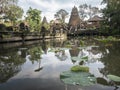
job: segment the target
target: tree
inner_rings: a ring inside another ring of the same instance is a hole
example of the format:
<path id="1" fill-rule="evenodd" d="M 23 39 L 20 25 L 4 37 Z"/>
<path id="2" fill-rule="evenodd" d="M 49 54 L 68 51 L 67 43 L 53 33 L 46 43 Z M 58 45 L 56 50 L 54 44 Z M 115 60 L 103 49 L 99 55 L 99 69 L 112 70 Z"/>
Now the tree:
<path id="1" fill-rule="evenodd" d="M 5 19 L 5 15 L 8 11 L 9 7 L 12 5 L 17 5 L 18 0 L 0 0 L 0 20 L 1 20 Z"/>
<path id="2" fill-rule="evenodd" d="M 0 0 L 0 14 L 3 14 L 7 12 L 9 8 L 9 6 L 14 5 L 16 5 L 18 1 L 19 0 Z"/>
<path id="3" fill-rule="evenodd" d="M 85 18 L 86 16 L 87 18 L 86 11 L 85 11 L 88 7 L 88 5 L 86 4 L 82 4 L 84 5 L 80 5 L 79 8 L 79 14 L 81 19 L 84 20 Z"/>
<path id="4" fill-rule="evenodd" d="M 24 12 L 23 9 L 18 6 L 14 5 L 10 5 L 12 6 L 9 6 L 9 8 L 7 12 L 6 13 L 5 17 L 11 21 L 11 23 L 15 24 L 15 21 L 21 18 L 22 18 Z"/>
<path id="5" fill-rule="evenodd" d="M 87 17 L 91 18 L 92 17 L 93 17 L 97 14 L 101 13 L 101 9 L 100 11 L 98 7 L 92 7 L 91 5 L 83 4 L 84 5 L 80 5 L 79 8 L 79 14 L 81 19 L 83 20 Z"/>
<path id="6" fill-rule="evenodd" d="M 32 9 L 31 6 L 27 12 L 27 15 L 26 20 L 28 21 L 30 28 L 34 31 L 40 31 L 41 23 L 41 18 L 40 14 L 41 16 L 41 11 L 36 9 Z"/>
<path id="7" fill-rule="evenodd" d="M 67 17 L 68 13 L 66 10 L 62 9 L 61 9 L 57 12 L 56 13 L 54 16 L 56 18 L 61 20 L 63 24 L 64 22 L 65 24 L 65 18 Z"/>
<path id="8" fill-rule="evenodd" d="M 107 4 L 106 8 L 103 10 L 104 18 L 105 19 L 104 26 L 105 24 L 108 28 L 109 33 L 114 34 L 119 34 L 120 36 L 120 18 L 119 20 L 120 16 L 120 1 L 118 0 L 103 0 L 103 4 Z"/>

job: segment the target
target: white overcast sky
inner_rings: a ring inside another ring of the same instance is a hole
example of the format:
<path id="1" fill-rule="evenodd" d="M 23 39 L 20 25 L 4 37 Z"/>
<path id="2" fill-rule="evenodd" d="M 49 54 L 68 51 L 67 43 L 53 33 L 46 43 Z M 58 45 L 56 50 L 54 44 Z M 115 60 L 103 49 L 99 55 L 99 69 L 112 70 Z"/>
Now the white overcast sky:
<path id="1" fill-rule="evenodd" d="M 32 7 L 33 9 L 35 8 L 42 11 L 42 17 L 45 16 L 46 16 L 47 20 L 49 21 L 53 19 L 54 19 L 54 15 L 58 10 L 63 9 L 65 9 L 68 13 L 69 11 L 69 16 L 71 11 L 71 10 L 74 6 L 78 7 L 80 5 L 85 3 L 89 5 L 96 6 L 100 8 L 104 7 L 104 5 L 101 5 L 102 0 L 19 0 L 19 1 L 18 5 L 25 10 L 23 11 L 25 12 L 30 8 L 28 7 Z M 67 21 L 69 19 L 68 17 Z"/>

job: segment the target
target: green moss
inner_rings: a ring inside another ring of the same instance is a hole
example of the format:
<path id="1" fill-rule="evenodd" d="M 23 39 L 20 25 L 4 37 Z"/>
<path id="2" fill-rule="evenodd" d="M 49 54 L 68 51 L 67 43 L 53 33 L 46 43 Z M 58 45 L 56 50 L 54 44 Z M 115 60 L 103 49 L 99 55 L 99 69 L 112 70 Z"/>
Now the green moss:
<path id="1" fill-rule="evenodd" d="M 74 66 L 71 68 L 71 71 L 76 72 L 81 72 L 79 71 L 84 72 L 89 72 L 89 67 L 82 66 L 78 65 Z"/>

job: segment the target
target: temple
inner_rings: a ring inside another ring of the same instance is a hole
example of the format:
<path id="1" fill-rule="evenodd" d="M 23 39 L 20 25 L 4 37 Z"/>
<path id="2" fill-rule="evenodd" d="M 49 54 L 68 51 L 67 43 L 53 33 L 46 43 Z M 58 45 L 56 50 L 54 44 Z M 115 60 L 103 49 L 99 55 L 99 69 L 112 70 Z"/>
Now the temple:
<path id="1" fill-rule="evenodd" d="M 44 16 L 42 23 L 42 25 L 47 24 L 48 24 L 46 17 Z"/>
<path id="2" fill-rule="evenodd" d="M 78 11 L 77 7 L 74 6 L 72 9 L 71 14 L 68 25 L 69 27 L 70 33 L 72 31 L 73 32 L 78 29 L 80 28 L 80 24 L 81 22 Z"/>

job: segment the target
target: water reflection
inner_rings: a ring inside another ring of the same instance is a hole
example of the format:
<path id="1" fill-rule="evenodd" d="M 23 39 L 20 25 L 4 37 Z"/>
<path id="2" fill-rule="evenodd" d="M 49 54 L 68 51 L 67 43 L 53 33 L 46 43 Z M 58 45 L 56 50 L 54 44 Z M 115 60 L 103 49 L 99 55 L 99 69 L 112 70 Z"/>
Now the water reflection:
<path id="1" fill-rule="evenodd" d="M 67 54 L 66 56 L 65 50 L 60 50 L 56 52 L 55 51 L 55 55 L 59 60 L 64 61 L 67 59 Z"/>
<path id="2" fill-rule="evenodd" d="M 120 53 L 120 45 L 119 47 L 120 42 L 112 42 L 106 45 L 106 44 L 101 43 L 97 42 L 90 38 L 81 37 L 79 38 L 73 38 L 66 41 L 60 40 L 54 40 L 46 41 L 44 40 L 33 43 L 28 44 L 24 43 L 24 45 L 22 45 L 18 46 L 18 43 L 16 48 L 10 48 L 5 47 L 0 50 L 0 89 L 4 89 L 5 84 L 6 87 L 10 85 L 15 88 L 14 90 L 18 87 L 13 86 L 14 81 L 15 82 L 24 83 L 23 87 L 22 90 L 26 90 L 24 89 L 29 87 L 27 85 L 25 82 L 26 82 L 30 81 L 33 85 L 33 88 L 31 85 L 32 90 L 39 89 L 43 90 L 43 88 L 46 90 L 52 89 L 53 90 L 80 90 L 78 89 L 85 90 L 94 90 L 98 89 L 99 90 L 103 89 L 103 87 L 106 88 L 103 90 L 113 90 L 112 86 L 109 81 L 107 77 L 108 74 L 112 74 L 115 75 L 120 76 L 120 57 L 119 59 Z M 84 64 L 90 68 L 90 72 L 96 76 L 97 80 L 97 85 L 104 85 L 101 87 L 99 86 L 98 87 L 94 86 L 86 88 L 86 87 L 73 86 L 65 85 L 60 81 L 59 74 L 63 71 L 69 70 L 71 66 L 76 65 L 76 64 L 80 64 L 80 65 Z M 82 57 L 84 56 L 88 56 L 88 61 L 82 62 L 73 62 L 70 57 Z M 37 82 L 36 84 L 32 83 L 36 81 L 40 83 L 40 87 Z M 56 86 L 50 83 L 53 82 Z M 118 87 L 120 84 L 116 83 Z M 23 76 L 25 80 L 26 78 L 26 81 L 23 80 Z M 9 83 L 5 82 L 9 81 Z M 3 82 L 5 83 L 3 86 Z M 5 89 L 9 90 L 9 88 Z M 48 87 L 45 86 L 47 85 Z M 106 87 L 103 86 L 108 86 Z M 35 88 L 38 87 L 40 88 Z"/>
<path id="3" fill-rule="evenodd" d="M 23 57 L 18 54 L 19 53 L 14 52 L 9 53 L 5 54 L 4 54 L 0 56 L 0 83 L 6 82 L 10 77 L 12 77 L 21 70 L 21 65 L 26 61 L 25 58 L 21 58 Z"/>
<path id="4" fill-rule="evenodd" d="M 102 48 L 103 57 L 101 58 L 101 62 L 103 62 L 105 66 L 101 71 L 102 72 L 106 72 L 106 74 L 111 74 L 115 75 L 120 76 L 120 48 L 119 43 L 113 43 L 113 46 L 105 47 L 104 50 Z M 108 52 L 109 50 L 109 54 Z"/>

